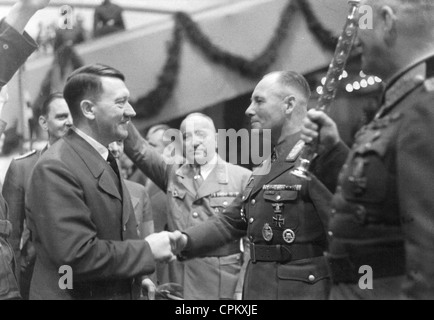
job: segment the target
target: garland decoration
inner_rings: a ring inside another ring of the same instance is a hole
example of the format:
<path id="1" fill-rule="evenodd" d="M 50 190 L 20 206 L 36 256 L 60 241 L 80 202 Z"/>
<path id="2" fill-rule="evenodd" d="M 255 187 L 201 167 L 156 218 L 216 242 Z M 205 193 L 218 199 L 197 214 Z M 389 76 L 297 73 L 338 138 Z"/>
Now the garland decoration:
<path id="1" fill-rule="evenodd" d="M 235 55 L 225 51 L 212 43 L 212 42 L 202 31 L 189 15 L 183 12 L 177 12 L 174 17 L 175 21 L 175 30 L 171 43 L 168 47 L 168 57 L 162 72 L 158 77 L 159 81 L 156 87 L 144 97 L 140 98 L 133 104 L 137 113 L 137 118 L 152 117 L 159 113 L 172 95 L 177 79 L 180 67 L 179 65 L 182 43 L 182 34 L 184 34 L 193 45 L 199 48 L 208 59 L 215 63 L 220 64 L 248 78 L 255 79 L 261 77 L 266 71 L 275 61 L 278 56 L 278 50 L 281 44 L 288 34 L 289 30 L 290 22 L 297 9 L 301 11 L 307 21 L 309 30 L 313 33 L 315 37 L 324 48 L 329 51 L 334 52 L 336 46 L 337 40 L 333 33 L 325 28 L 317 18 L 307 0 L 289 0 L 288 4 L 282 12 L 278 26 L 273 36 L 262 53 L 252 60 L 248 60 L 238 55 Z"/>
<path id="2" fill-rule="evenodd" d="M 172 39 L 167 45 L 168 58 L 158 78 L 157 86 L 145 96 L 137 100 L 133 105 L 134 108 L 137 114 L 137 118 L 151 117 L 152 116 L 158 114 L 165 104 L 171 97 L 178 79 L 178 77 L 180 66 L 180 61 L 182 45 L 182 27 L 176 20 Z"/>
<path id="3" fill-rule="evenodd" d="M 174 16 L 175 24 L 172 37 L 167 46 L 167 59 L 158 77 L 157 86 L 144 96 L 132 103 L 135 108 L 138 118 L 151 117 L 156 115 L 161 111 L 168 100 L 172 97 L 174 89 L 178 80 L 183 39 L 183 35 L 211 61 L 239 73 L 241 76 L 252 79 L 256 79 L 262 76 L 278 57 L 279 48 L 289 32 L 290 24 L 295 13 L 299 10 L 304 16 L 309 29 L 324 49 L 334 52 L 337 43 L 337 39 L 332 32 L 325 28 L 315 15 L 308 0 L 288 0 L 288 4 L 281 13 L 280 20 L 274 34 L 262 52 L 253 59 L 249 60 L 226 51 L 215 45 L 203 32 L 198 24 L 187 14 L 183 12 L 177 12 Z M 64 76 L 65 66 L 71 62 L 74 68 L 83 64 L 75 53 L 67 52 L 66 60 L 62 54 L 56 54 L 56 65 L 60 66 L 62 76 Z M 53 69 L 51 69 L 42 84 L 40 94 L 34 104 L 34 109 L 38 108 L 42 100 L 50 92 Z"/>
<path id="4" fill-rule="evenodd" d="M 307 22 L 308 28 L 322 46 L 325 49 L 329 51 L 334 52 L 338 42 L 338 37 L 336 36 L 330 31 L 324 28 L 324 27 L 315 15 L 309 2 L 305 0 L 296 0 L 297 3 L 305 18 Z"/>

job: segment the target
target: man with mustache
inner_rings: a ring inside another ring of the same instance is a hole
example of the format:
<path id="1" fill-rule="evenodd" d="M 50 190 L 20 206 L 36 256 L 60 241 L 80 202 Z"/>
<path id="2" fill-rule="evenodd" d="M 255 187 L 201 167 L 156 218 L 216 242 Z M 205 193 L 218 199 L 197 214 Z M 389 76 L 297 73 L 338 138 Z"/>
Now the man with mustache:
<path id="1" fill-rule="evenodd" d="M 172 259 L 171 242 L 176 240 L 174 235 L 164 232 L 150 235 L 143 240 L 138 237 L 137 224 L 131 198 L 121 176 L 115 159 L 108 149 L 110 143 L 125 139 L 128 134 L 128 124 L 135 113 L 129 102 L 129 91 L 125 84 L 125 77 L 121 72 L 108 66 L 97 64 L 79 68 L 69 76 L 64 91 L 64 97 L 68 104 L 75 126 L 59 141 L 52 146 L 43 154 L 33 170 L 27 194 L 26 208 L 29 225 L 36 250 L 36 260 L 30 290 L 30 299 L 139 299 L 142 277 L 154 272 L 156 261 L 168 261 Z M 68 275 L 69 285 L 62 285 L 60 277 L 64 268 L 71 270 Z"/>
<path id="2" fill-rule="evenodd" d="M 222 213 L 244 189 L 252 172 L 244 168 L 228 163 L 219 157 L 216 151 L 216 128 L 211 118 L 203 114 L 194 113 L 187 116 L 180 125 L 185 152 L 186 163 L 176 163 L 173 158 L 171 163 L 153 148 L 143 139 L 135 128 L 131 127 L 129 136 L 125 143 L 125 152 L 142 171 L 162 190 L 167 193 L 169 210 L 167 214 L 169 230 L 184 230 L 191 226 L 200 225 L 209 219 Z M 240 281 L 240 273 L 243 262 L 243 255 L 240 248 L 240 237 L 225 245 L 221 244 L 214 249 L 193 260 L 178 264 L 179 278 L 183 283 L 183 298 L 190 300 L 204 300 L 233 299 L 238 281 Z"/>

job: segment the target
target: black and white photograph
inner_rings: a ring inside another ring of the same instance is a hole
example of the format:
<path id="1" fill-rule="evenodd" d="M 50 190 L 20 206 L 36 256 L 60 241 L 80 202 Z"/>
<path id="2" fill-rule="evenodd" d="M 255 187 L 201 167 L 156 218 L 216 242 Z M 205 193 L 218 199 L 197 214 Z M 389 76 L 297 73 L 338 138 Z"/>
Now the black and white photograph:
<path id="1" fill-rule="evenodd" d="M 434 0 L 0 0 L 0 300 L 142 300 L 146 308 L 158 305 L 151 300 L 165 300 L 156 311 L 169 318 L 262 318 L 280 309 L 265 302 L 287 300 L 434 300 L 434 193 L 434 143 L 430 136 L 434 129 Z"/>

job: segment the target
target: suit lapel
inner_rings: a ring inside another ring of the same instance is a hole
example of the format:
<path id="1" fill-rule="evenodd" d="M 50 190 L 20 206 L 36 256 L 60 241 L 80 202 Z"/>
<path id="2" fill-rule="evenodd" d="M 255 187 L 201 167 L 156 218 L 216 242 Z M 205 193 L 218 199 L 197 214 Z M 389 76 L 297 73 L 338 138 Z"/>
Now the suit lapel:
<path id="1" fill-rule="evenodd" d="M 74 149 L 77 154 L 82 160 L 96 180 L 98 180 L 98 184 L 101 189 L 106 193 L 122 201 L 122 197 L 120 193 L 113 177 L 114 173 L 111 173 L 112 169 L 96 150 L 88 143 L 71 129 L 63 139 Z"/>
<path id="2" fill-rule="evenodd" d="M 194 184 L 194 174 L 192 170 L 190 170 L 190 165 L 186 164 L 183 164 L 176 172 L 177 177 L 178 175 L 178 181 L 188 190 L 194 195 L 196 195 L 196 192 Z"/>
<path id="3" fill-rule="evenodd" d="M 221 184 L 228 184 L 227 177 L 227 168 L 224 164 L 219 161 L 207 178 L 203 183 L 198 191 L 197 190 L 196 199 L 204 198 L 213 193 L 219 192 L 221 189 Z"/>
<path id="4" fill-rule="evenodd" d="M 134 206 L 132 202 L 134 198 L 137 200 L 136 206 L 138 203 L 138 199 L 134 197 L 135 198 L 131 197 L 127 187 L 126 187 L 125 183 L 123 179 L 121 179 L 121 186 L 123 194 L 123 204 L 122 221 L 122 225 L 126 225 L 130 218 L 131 213 L 133 213 L 135 205 Z"/>

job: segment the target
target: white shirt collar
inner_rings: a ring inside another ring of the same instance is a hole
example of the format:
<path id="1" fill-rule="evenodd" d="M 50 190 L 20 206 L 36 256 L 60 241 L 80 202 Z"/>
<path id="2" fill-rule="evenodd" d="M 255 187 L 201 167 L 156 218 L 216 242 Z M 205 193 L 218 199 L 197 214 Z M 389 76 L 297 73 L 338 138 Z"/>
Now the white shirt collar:
<path id="1" fill-rule="evenodd" d="M 109 152 L 108 148 L 107 148 L 97 141 L 79 129 L 75 127 L 73 127 L 72 130 L 73 130 L 81 137 L 93 147 L 102 157 L 106 162 L 109 154 Z"/>
<path id="2" fill-rule="evenodd" d="M 213 158 L 208 162 L 200 167 L 200 173 L 204 180 L 206 180 L 206 179 L 216 166 L 218 159 L 217 154 L 215 154 Z"/>

